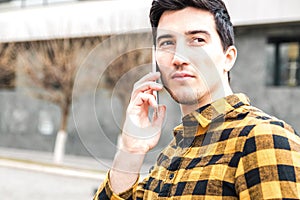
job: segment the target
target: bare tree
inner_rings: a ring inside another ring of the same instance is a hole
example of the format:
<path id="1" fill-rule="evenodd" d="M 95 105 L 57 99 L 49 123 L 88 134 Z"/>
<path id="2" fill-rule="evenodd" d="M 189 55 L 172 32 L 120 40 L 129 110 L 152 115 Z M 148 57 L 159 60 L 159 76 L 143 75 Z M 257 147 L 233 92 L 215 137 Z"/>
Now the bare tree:
<path id="1" fill-rule="evenodd" d="M 152 49 L 152 37 L 151 33 L 147 32 L 148 33 L 141 33 L 121 35 L 113 39 L 109 38 L 107 49 L 116 54 L 116 56 L 107 67 L 103 75 L 103 81 L 99 88 L 105 88 L 114 93 L 121 102 L 123 110 L 122 111 L 123 115 L 122 118 L 124 121 L 125 117 L 126 109 L 130 100 L 131 92 L 134 83 L 147 73 L 151 71 Z M 119 136 L 117 144 L 120 148 L 121 142 L 120 137 Z"/>
<path id="2" fill-rule="evenodd" d="M 25 86 L 33 97 L 51 102 L 59 106 L 61 111 L 61 118 L 60 127 L 56 139 L 54 150 L 54 162 L 58 163 L 62 162 L 65 151 L 65 147 L 67 136 L 67 126 L 72 102 L 76 96 L 72 95 L 76 74 L 80 64 L 94 46 L 101 42 L 106 37 L 96 37 L 92 38 L 72 39 L 60 39 L 45 41 L 38 41 L 19 43 L 18 46 L 18 52 L 20 56 L 18 67 L 21 85 Z"/>
<path id="3" fill-rule="evenodd" d="M 15 71 L 16 65 L 15 67 L 16 61 L 15 47 L 14 43 L 0 43 L 0 88 L 3 89 L 13 89 L 15 86 L 16 75 Z"/>
<path id="4" fill-rule="evenodd" d="M 107 89 L 111 91 L 115 91 L 117 96 L 121 99 L 124 108 L 126 108 L 130 95 L 130 91 L 134 82 L 139 78 L 137 73 L 128 73 L 133 69 L 141 65 L 151 63 L 151 49 L 147 48 L 141 49 L 134 46 L 138 43 L 145 47 L 149 47 L 151 41 L 149 33 L 143 34 L 130 34 L 114 38 L 105 36 L 88 38 L 66 39 L 61 39 L 42 41 L 23 42 L 18 44 L 18 53 L 20 57 L 18 60 L 18 73 L 21 86 L 25 86 L 32 96 L 44 100 L 51 102 L 59 106 L 61 111 L 61 121 L 54 148 L 54 162 L 59 163 L 63 161 L 64 154 L 67 135 L 67 127 L 70 110 L 70 107 L 75 98 L 81 94 L 77 87 L 76 90 L 79 94 L 74 94 L 74 86 L 76 75 L 82 62 L 92 50 L 96 46 L 106 39 L 113 38 L 108 40 L 107 44 L 98 60 L 93 60 L 92 62 L 100 63 L 103 57 L 115 56 L 105 68 L 105 72 L 103 76 L 104 83 L 98 87 Z M 84 80 L 80 80 L 80 86 L 82 93 L 87 86 L 96 84 L 90 82 L 88 74 L 83 74 Z M 120 86 L 116 91 L 115 88 L 118 82 L 123 76 L 127 74 L 125 83 L 118 85 Z M 142 75 L 146 73 L 142 70 L 138 70 L 138 74 Z"/>
<path id="5" fill-rule="evenodd" d="M 113 38 L 108 45 L 111 52 L 120 52 L 112 62 L 107 67 L 103 75 L 104 82 L 99 87 L 106 88 L 111 91 L 114 91 L 116 96 L 120 99 L 124 108 L 126 108 L 129 101 L 132 88 L 133 84 L 142 76 L 147 72 L 151 71 L 151 42 L 152 37 L 150 33 L 138 33 L 134 34 L 129 34 L 118 36 L 118 41 L 116 42 Z M 135 48 L 137 43 L 140 44 Z"/>

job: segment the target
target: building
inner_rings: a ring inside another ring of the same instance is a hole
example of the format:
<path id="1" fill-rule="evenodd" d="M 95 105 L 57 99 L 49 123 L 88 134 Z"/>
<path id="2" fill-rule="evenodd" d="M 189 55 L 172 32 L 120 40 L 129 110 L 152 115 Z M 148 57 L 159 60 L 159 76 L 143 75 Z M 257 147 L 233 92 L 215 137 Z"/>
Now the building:
<path id="1" fill-rule="evenodd" d="M 228 0 L 235 28 L 236 38 L 236 43 L 238 50 L 238 59 L 232 75 L 233 79 L 232 83 L 235 91 L 243 91 L 248 94 L 254 105 L 288 122 L 294 126 L 297 131 L 300 127 L 300 121 L 298 120 L 299 112 L 297 104 L 300 93 L 299 87 L 300 81 L 299 61 L 300 43 L 300 15 L 297 9 L 300 5 L 299 1 L 288 0 L 283 4 L 278 1 L 271 1 L 267 0 L 261 1 L 246 1 L 241 5 Z"/>
<path id="2" fill-rule="evenodd" d="M 235 92 L 243 92 L 247 94 L 254 105 L 273 115 L 283 119 L 300 131 L 300 123 L 299 118 L 300 108 L 297 104 L 300 98 L 300 14 L 297 10 L 300 6 L 300 0 L 287 0 L 283 3 L 278 0 L 243 0 L 244 3 L 226 0 L 235 27 L 236 39 L 236 45 L 238 49 L 238 60 L 231 74 L 232 80 L 232 86 Z M 1 43 L 47 40 L 51 40 L 59 38 L 84 38 L 102 35 L 115 35 L 127 33 L 138 34 L 150 33 L 148 18 L 149 7 L 152 0 L 143 1 L 137 0 L 85 1 L 66 1 L 37 0 L 31 5 L 27 5 L 28 0 L 6 2 L 2 10 L 0 9 L 0 39 Z M 58 108 L 54 105 L 30 98 L 17 90 L 2 90 L 0 94 L 1 109 L 0 146 L 26 148 L 44 151 L 52 151 L 60 116 Z M 71 154 L 90 155 L 101 158 L 112 158 L 120 129 L 122 118 L 118 113 L 122 108 L 118 99 L 106 90 L 102 90 L 95 99 L 101 99 L 101 105 L 98 105 L 94 123 L 90 120 L 91 112 L 88 107 L 91 100 L 91 96 L 86 96 L 81 99 L 72 116 L 69 120 L 69 136 L 67 146 L 67 153 Z M 175 124 L 166 123 L 164 135 L 160 144 L 149 157 L 149 161 L 153 161 L 157 151 L 165 146 L 170 139 L 169 130 L 178 123 L 180 119 L 172 119 L 175 113 L 179 111 L 166 94 L 161 94 L 163 102 L 169 104 L 167 119 Z M 151 44 L 147 44 L 141 48 L 151 48 Z M 15 8 L 8 7 L 14 3 Z"/>

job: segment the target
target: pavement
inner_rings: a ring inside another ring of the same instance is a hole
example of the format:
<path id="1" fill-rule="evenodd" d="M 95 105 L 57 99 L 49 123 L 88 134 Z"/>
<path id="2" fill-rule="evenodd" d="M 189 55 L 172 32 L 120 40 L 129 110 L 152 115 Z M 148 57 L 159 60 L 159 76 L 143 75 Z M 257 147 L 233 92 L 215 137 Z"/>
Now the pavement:
<path id="1" fill-rule="evenodd" d="M 77 200 L 92 199 L 93 194 L 95 189 L 100 182 L 100 180 L 95 180 L 74 178 L 63 176 L 59 176 L 51 174 L 41 173 L 30 171 L 18 170 L 10 168 L 4 168 L 0 167 L 1 173 L 0 177 L 1 181 L 0 188 L 0 199 L 5 200 L 15 200 L 19 199 L 30 200 L 30 199 L 37 200 L 72 200 Z"/>
<path id="2" fill-rule="evenodd" d="M 40 152 L 16 149 L 0 148 L 0 200 L 20 200 L 18 199 L 29 200 L 79 200 L 92 199 L 95 191 L 104 179 L 109 166 L 110 166 L 112 161 L 108 160 L 102 160 L 100 161 L 90 157 L 86 157 L 66 155 L 63 164 L 54 164 L 52 161 L 52 153 L 46 152 Z M 146 169 L 150 167 L 146 164 L 142 167 Z"/>
<path id="3" fill-rule="evenodd" d="M 0 200 L 15 200 L 20 199 L 29 200 L 69 200 L 67 199 L 77 200 L 92 199 L 94 192 L 103 180 L 105 178 L 106 170 L 99 162 L 92 158 L 76 156 L 70 156 L 66 155 L 63 164 L 54 164 L 52 161 L 52 154 L 47 152 L 38 152 L 25 150 L 2 148 L 0 148 Z"/>

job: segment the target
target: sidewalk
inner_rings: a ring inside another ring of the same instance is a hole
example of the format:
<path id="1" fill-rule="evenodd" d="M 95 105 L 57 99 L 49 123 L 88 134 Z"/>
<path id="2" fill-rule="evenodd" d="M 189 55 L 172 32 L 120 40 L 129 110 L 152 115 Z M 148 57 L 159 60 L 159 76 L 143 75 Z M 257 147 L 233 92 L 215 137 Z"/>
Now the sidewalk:
<path id="1" fill-rule="evenodd" d="M 18 169 L 34 171 L 67 176 L 92 179 L 97 180 L 103 180 L 108 169 L 108 166 L 105 166 L 95 159 L 89 157 L 66 155 L 62 164 L 57 164 L 53 163 L 52 158 L 53 160 L 52 153 L 48 152 L 41 152 L 26 150 L 14 149 L 4 148 L 0 148 L 0 167 L 6 167 Z M 106 160 L 102 162 L 108 164 L 106 165 L 111 165 L 111 161 Z"/>
<path id="2" fill-rule="evenodd" d="M 0 200 L 15 200 L 20 199 L 41 200 L 39 199 L 48 200 L 52 199 L 59 200 L 63 200 L 70 199 L 75 200 L 92 199 L 95 190 L 103 180 L 105 177 L 106 172 L 103 166 L 97 161 L 91 158 L 72 156 L 66 156 L 64 164 L 58 165 L 52 163 L 52 154 L 45 152 L 39 152 L 16 149 L 0 148 Z"/>
<path id="3" fill-rule="evenodd" d="M 68 199 L 78 200 L 92 199 L 95 190 L 104 179 L 109 166 L 111 165 L 112 161 L 106 160 L 97 161 L 96 159 L 89 157 L 76 156 L 66 155 L 63 164 L 57 165 L 52 162 L 52 153 L 31 151 L 25 150 L 4 148 L 0 148 L 0 200 L 7 200 L 27 199 L 34 200 L 70 200 Z M 144 164 L 143 170 L 149 169 L 150 165 Z"/>

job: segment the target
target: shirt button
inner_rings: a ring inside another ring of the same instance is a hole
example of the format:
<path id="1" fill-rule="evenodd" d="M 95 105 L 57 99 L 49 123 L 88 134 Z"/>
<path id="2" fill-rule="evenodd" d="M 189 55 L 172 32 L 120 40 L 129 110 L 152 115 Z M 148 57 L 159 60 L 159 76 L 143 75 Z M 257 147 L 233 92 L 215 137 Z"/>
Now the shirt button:
<path id="1" fill-rule="evenodd" d="M 171 173 L 169 176 L 169 178 L 170 180 L 174 178 L 174 173 Z"/>
<path id="2" fill-rule="evenodd" d="M 155 166 L 151 166 L 149 170 L 149 174 L 150 173 L 153 171 L 154 167 Z"/>

